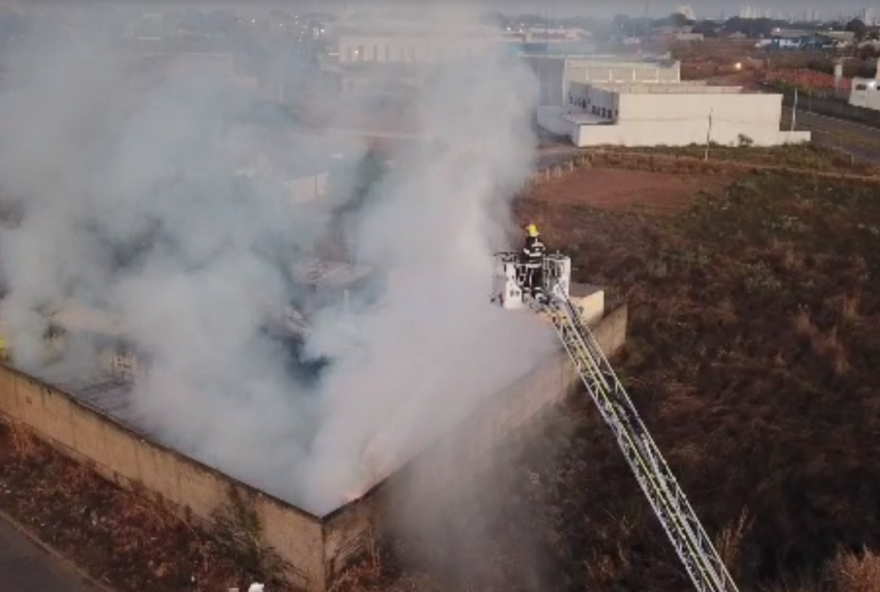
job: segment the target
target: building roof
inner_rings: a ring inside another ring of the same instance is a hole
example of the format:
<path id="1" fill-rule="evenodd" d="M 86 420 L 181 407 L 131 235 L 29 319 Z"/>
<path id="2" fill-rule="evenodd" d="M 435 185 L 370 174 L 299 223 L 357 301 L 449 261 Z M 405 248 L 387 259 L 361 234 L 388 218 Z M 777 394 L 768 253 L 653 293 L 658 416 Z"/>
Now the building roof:
<path id="1" fill-rule="evenodd" d="M 568 65 L 576 67 L 595 66 L 642 67 L 650 67 L 673 68 L 680 62 L 670 58 L 659 56 L 642 57 L 637 59 L 630 56 L 600 55 L 592 54 L 527 54 L 521 55 L 519 59 L 534 60 L 554 60 L 565 61 Z"/>
<path id="2" fill-rule="evenodd" d="M 333 32 L 340 37 L 357 38 L 399 37 L 410 38 L 441 38 L 446 39 L 477 38 L 503 40 L 505 35 L 497 28 L 481 26 L 463 27 L 465 26 L 439 27 L 434 24 L 406 23 L 394 23 L 384 22 L 376 24 L 340 24 L 333 27 Z"/>
<path id="3" fill-rule="evenodd" d="M 67 331 L 115 337 L 125 337 L 124 323 L 121 318 L 100 310 L 71 303 L 61 306 L 59 310 L 49 317 L 51 322 L 58 325 Z"/>
<path id="4" fill-rule="evenodd" d="M 575 124 L 584 125 L 606 125 L 612 122 L 607 118 L 600 117 L 591 113 L 585 112 L 577 112 L 579 113 L 564 114 L 559 116 L 564 120 Z"/>
<path id="5" fill-rule="evenodd" d="M 665 83 L 597 83 L 590 86 L 622 94 L 742 94 L 743 86 L 711 86 L 699 84 Z"/>
<path id="6" fill-rule="evenodd" d="M 344 262 L 323 260 L 308 258 L 296 262 L 290 268 L 292 280 L 297 283 L 325 289 L 342 289 L 368 276 L 373 272 L 373 268 L 366 266 L 352 265 Z"/>
<path id="7" fill-rule="evenodd" d="M 670 87 L 683 88 L 704 87 L 709 86 L 707 80 L 653 82 L 655 81 L 650 81 L 631 82 L 633 81 L 619 82 L 611 81 L 607 82 L 599 81 L 570 81 L 570 88 L 577 89 L 591 87 L 601 88 L 607 90 L 617 90 L 620 88 L 649 85 L 655 87 Z"/>

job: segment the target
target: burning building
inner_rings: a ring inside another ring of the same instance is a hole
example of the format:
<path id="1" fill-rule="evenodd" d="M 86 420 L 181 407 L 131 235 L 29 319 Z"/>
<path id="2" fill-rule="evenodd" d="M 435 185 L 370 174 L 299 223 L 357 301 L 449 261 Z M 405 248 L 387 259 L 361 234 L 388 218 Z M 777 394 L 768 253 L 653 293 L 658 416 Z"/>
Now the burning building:
<path id="1" fill-rule="evenodd" d="M 8 366 L 0 366 L 0 419 L 20 423 L 65 453 L 96 468 L 104 476 L 126 487 L 137 487 L 198 519 L 211 522 L 233 496 L 244 499 L 261 519 L 261 542 L 288 562 L 287 580 L 315 592 L 326 591 L 349 565 L 367 551 L 372 538 L 388 531 L 402 498 L 414 504 L 441 504 L 451 499 L 450 487 L 485 468 L 494 447 L 504 440 L 517 437 L 541 412 L 570 393 L 579 379 L 562 351 L 539 362 L 533 370 L 488 398 L 451 428 L 405 458 L 383 459 L 380 446 L 363 451 L 360 485 L 339 492 L 335 508 L 317 514 L 230 476 L 167 445 L 138 414 L 131 396 L 144 362 L 135 345 L 126 339 L 124 323 L 98 311 L 69 305 L 52 312 L 47 342 L 56 353 L 78 339 L 91 342 L 102 361 L 100 373 L 87 376 L 53 373 L 39 379 Z M 351 298 L 349 290 L 370 279 L 372 270 L 363 267 L 314 261 L 291 270 L 298 281 L 311 286 L 315 298 Z M 605 315 L 603 290 L 576 284 L 570 288 L 572 299 L 606 351 L 613 353 L 622 346 L 625 334 L 626 308 Z M 299 339 L 308 328 L 307 314 L 294 314 L 296 319 L 266 327 L 285 339 Z"/>

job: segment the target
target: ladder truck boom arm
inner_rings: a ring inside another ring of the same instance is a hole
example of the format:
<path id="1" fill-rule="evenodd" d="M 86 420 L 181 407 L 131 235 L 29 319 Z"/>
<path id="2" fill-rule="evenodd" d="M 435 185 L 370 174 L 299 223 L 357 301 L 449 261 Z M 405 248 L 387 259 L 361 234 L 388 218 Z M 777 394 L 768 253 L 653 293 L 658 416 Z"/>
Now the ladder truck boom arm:
<path id="1" fill-rule="evenodd" d="M 526 304 L 535 311 L 548 316 L 563 347 L 568 355 L 603 419 L 610 428 L 628 464 L 698 592 L 738 592 L 737 587 L 672 472 L 643 422 L 595 337 L 569 298 L 568 291 L 571 260 L 558 254 L 545 260 L 543 279 L 547 298 L 541 302 L 530 300 Z M 501 302 L 505 308 L 520 308 L 510 304 L 512 297 L 520 296 L 512 284 L 522 277 L 517 256 L 513 253 L 498 253 L 496 257 L 496 279 L 501 278 L 502 291 L 493 295 L 493 302 Z"/>

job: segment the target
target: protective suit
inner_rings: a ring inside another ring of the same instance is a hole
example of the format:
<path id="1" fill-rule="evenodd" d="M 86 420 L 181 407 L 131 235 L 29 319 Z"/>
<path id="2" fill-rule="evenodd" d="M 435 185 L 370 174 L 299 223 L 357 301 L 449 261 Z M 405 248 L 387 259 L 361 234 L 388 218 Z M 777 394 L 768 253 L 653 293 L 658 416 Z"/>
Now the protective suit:
<path id="1" fill-rule="evenodd" d="M 529 224 L 526 228 L 527 235 L 522 252 L 522 259 L 524 270 L 523 288 L 524 292 L 534 298 L 539 299 L 544 296 L 543 265 L 546 252 L 546 247 L 540 238 L 540 234 L 535 224 Z"/>

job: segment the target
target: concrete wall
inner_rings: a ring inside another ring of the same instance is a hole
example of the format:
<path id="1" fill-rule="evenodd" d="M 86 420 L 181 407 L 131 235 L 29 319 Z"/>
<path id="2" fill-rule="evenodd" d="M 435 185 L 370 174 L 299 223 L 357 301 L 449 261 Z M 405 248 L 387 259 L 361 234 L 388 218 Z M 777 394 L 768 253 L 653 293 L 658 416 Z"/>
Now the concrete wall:
<path id="1" fill-rule="evenodd" d="M 680 81 L 680 63 L 671 61 L 667 63 L 641 62 L 622 62 L 618 60 L 609 60 L 582 58 L 569 58 L 566 63 L 566 79 L 569 83 L 573 82 L 612 83 L 639 82 L 660 82 L 671 83 Z"/>
<path id="2" fill-rule="evenodd" d="M 629 62 L 609 58 L 582 56 L 541 56 L 536 55 L 521 57 L 532 68 L 538 78 L 541 91 L 540 96 L 540 105 L 566 105 L 572 83 L 604 82 L 663 82 L 670 83 L 680 81 L 680 64 L 674 61 L 664 62 L 641 62 L 636 60 Z"/>
<path id="3" fill-rule="evenodd" d="M 71 396 L 0 363 L 0 420 L 21 424 L 66 455 L 95 469 L 102 476 L 124 487 L 141 489 L 209 523 L 216 510 L 226 507 L 231 487 L 252 505 L 261 521 L 263 541 L 291 564 L 290 581 L 311 592 L 324 592 L 354 560 L 368 552 L 376 534 L 388 530 L 398 509 L 388 504 L 401 499 L 392 497 L 390 492 L 403 490 L 411 503 L 430 503 L 450 485 L 463 482 L 463 470 L 478 471 L 489 462 L 491 449 L 572 390 L 578 379 L 565 354 L 559 353 L 550 357 L 535 370 L 485 402 L 469 419 L 435 443 L 363 498 L 320 519 L 255 490 L 181 454 L 147 440 L 108 417 L 81 404 Z M 627 314 L 625 306 L 599 321 L 593 332 L 609 356 L 620 349 L 625 342 Z M 587 297 L 585 314 L 591 315 L 601 304 Z"/>
<path id="4" fill-rule="evenodd" d="M 713 87 L 702 84 L 623 84 L 601 85 L 582 83 L 571 83 L 566 104 L 575 109 L 615 122 L 642 121 L 680 121 L 701 120 L 707 124 L 710 112 L 714 122 L 732 124 L 750 124 L 778 127 L 782 111 L 782 96 L 769 94 L 740 94 L 740 87 Z"/>
<path id="5" fill-rule="evenodd" d="M 849 104 L 856 107 L 880 111 L 880 91 L 873 89 L 867 90 L 854 90 L 850 92 L 849 100 Z"/>
<path id="6" fill-rule="evenodd" d="M 579 126 L 563 118 L 563 115 L 570 113 L 581 113 L 581 108 L 568 108 L 553 106 L 542 106 L 537 109 L 536 116 L 537 124 L 543 129 L 555 135 L 567 137 L 574 143 L 577 141 Z"/>
<path id="7" fill-rule="evenodd" d="M 566 60 L 563 89 L 563 97 L 567 95 L 573 83 L 630 83 L 634 82 L 649 83 L 674 83 L 680 81 L 680 63 L 676 61 L 658 63 L 654 62 L 622 62 L 618 60 L 609 60 L 581 58 L 570 58 Z"/>
<path id="8" fill-rule="evenodd" d="M 230 487 L 235 488 L 243 498 L 249 500 L 261 521 L 264 543 L 293 565 L 289 576 L 292 582 L 309 590 L 324 590 L 324 572 L 322 526 L 318 519 L 233 480 L 217 471 L 143 438 L 105 416 L 84 406 L 70 396 L 5 365 L 0 365 L 0 419 L 22 424 L 43 440 L 70 457 L 91 467 L 104 477 L 126 488 L 141 487 L 154 497 L 171 503 L 178 510 L 188 510 L 197 518 L 210 523 L 215 511 L 226 506 Z"/>
<path id="9" fill-rule="evenodd" d="M 565 60 L 557 56 L 539 56 L 527 55 L 520 58 L 534 73 L 539 85 L 539 105 L 562 105 L 564 101 L 563 97 L 565 64 Z"/>
<path id="10" fill-rule="evenodd" d="M 622 122 L 611 125 L 580 125 L 574 135 L 573 143 L 580 147 L 611 145 L 632 147 L 643 146 L 685 146 L 693 144 L 706 144 L 709 129 L 707 120 L 692 119 L 683 121 L 639 122 Z M 812 134 L 807 131 L 788 132 L 779 130 L 779 125 L 759 124 L 744 124 L 713 121 L 709 140 L 717 144 L 734 146 L 739 145 L 741 135 L 750 138 L 755 146 L 774 146 L 789 143 L 809 142 Z"/>
<path id="11" fill-rule="evenodd" d="M 433 505 L 447 503 L 454 498 L 457 488 L 464 488 L 472 478 L 487 468 L 492 461 L 491 450 L 519 432 L 535 418 L 573 392 L 580 380 L 566 354 L 561 352 L 550 357 L 530 373 L 484 403 L 466 420 L 365 496 L 359 503 L 343 508 L 329 517 L 326 526 L 327 541 L 360 540 L 367 544 L 373 533 L 379 534 L 393 530 L 396 516 L 408 514 Z M 626 338 L 627 311 L 625 305 L 608 315 L 594 326 L 594 334 L 608 357 L 622 349 Z M 348 546 L 351 556 L 357 556 L 353 545 Z"/>
<path id="12" fill-rule="evenodd" d="M 593 107 L 605 107 L 616 120 L 615 125 L 580 125 L 570 133 L 574 144 L 581 147 L 607 145 L 634 146 L 683 146 L 693 144 L 704 144 L 708 141 L 723 145 L 739 145 L 742 136 L 748 137 L 758 147 L 810 141 L 810 132 L 788 132 L 779 130 L 782 111 L 782 96 L 777 94 L 737 94 L 725 92 L 707 92 L 708 87 L 696 87 L 693 92 L 668 92 L 628 93 L 587 86 L 581 88 Z"/>
<path id="13" fill-rule="evenodd" d="M 571 83 L 569 90 L 568 104 L 581 109 L 585 112 L 612 120 L 616 118 L 618 107 L 618 97 L 617 93 L 585 83 Z"/>
<path id="14" fill-rule="evenodd" d="M 782 111 L 782 96 L 778 94 L 708 94 L 697 92 L 682 92 L 674 94 L 636 93 L 620 93 L 618 121 L 673 121 L 680 122 L 701 121 L 705 129 L 711 112 L 713 123 L 765 124 L 774 126 L 778 129 Z"/>
<path id="15" fill-rule="evenodd" d="M 848 120 L 861 123 L 875 127 L 880 127 L 880 110 L 870 109 L 850 104 L 844 101 L 831 98 L 821 98 L 800 96 L 798 100 L 798 111 L 810 112 L 830 117 Z M 790 107 L 793 103 L 793 96 L 790 92 L 784 96 L 784 104 Z"/>
<path id="16" fill-rule="evenodd" d="M 326 194 L 328 178 L 328 172 L 315 175 L 297 178 L 286 182 L 285 185 L 290 194 L 291 200 L 294 204 L 306 202 L 317 198 L 322 197 Z"/>

